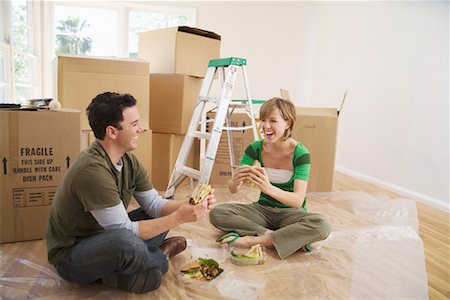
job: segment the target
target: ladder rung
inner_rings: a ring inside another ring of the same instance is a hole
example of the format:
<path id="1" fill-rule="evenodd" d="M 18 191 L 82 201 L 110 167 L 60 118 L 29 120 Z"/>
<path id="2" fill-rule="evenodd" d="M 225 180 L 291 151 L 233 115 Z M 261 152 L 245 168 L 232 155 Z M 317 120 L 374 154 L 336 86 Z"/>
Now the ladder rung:
<path id="1" fill-rule="evenodd" d="M 198 180 L 200 179 L 201 175 L 199 170 L 195 169 L 185 166 L 181 166 L 177 168 L 177 172 L 178 171 L 186 175 L 194 178 Z"/>
<path id="2" fill-rule="evenodd" d="M 221 99 L 221 97 L 219 96 L 199 96 L 198 99 L 199 101 L 203 101 L 213 103 L 215 104 L 220 103 Z"/>
<path id="3" fill-rule="evenodd" d="M 232 103 L 231 102 L 230 107 L 237 108 L 245 108 L 249 105 L 246 104 L 240 103 Z"/>
<path id="4" fill-rule="evenodd" d="M 232 131 L 241 131 L 249 129 L 251 129 L 254 127 L 251 125 L 247 126 L 237 127 L 223 127 L 223 130 Z"/>
<path id="5" fill-rule="evenodd" d="M 195 131 L 190 134 L 190 135 L 199 139 L 208 139 L 208 141 L 211 137 L 211 134 L 206 132 Z"/>

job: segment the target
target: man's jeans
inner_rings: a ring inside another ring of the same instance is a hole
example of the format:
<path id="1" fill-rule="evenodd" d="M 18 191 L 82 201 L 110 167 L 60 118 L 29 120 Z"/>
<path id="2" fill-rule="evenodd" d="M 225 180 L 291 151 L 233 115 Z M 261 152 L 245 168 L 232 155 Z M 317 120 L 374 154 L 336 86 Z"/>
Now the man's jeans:
<path id="1" fill-rule="evenodd" d="M 69 281 L 79 283 L 91 283 L 115 273 L 126 275 L 130 275 L 140 272 L 144 273 L 149 270 L 155 268 L 161 271 L 162 275 L 168 271 L 168 263 L 166 258 L 159 246 L 165 238 L 167 232 L 145 241 L 141 240 L 130 231 L 125 229 L 116 229 L 107 231 L 89 236 L 82 240 L 74 246 L 67 256 L 55 267 L 61 277 Z M 144 220 L 149 218 L 141 208 L 129 212 L 129 216 L 132 221 Z"/>

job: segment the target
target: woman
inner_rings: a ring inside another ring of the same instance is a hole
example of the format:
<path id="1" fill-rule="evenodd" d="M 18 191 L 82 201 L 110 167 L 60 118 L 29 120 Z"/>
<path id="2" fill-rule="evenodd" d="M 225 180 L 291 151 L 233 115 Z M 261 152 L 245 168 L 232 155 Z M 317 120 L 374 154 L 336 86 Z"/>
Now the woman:
<path id="1" fill-rule="evenodd" d="M 213 225 L 227 233 L 218 240 L 223 244 L 234 245 L 240 247 L 249 247 L 256 244 L 260 244 L 269 247 L 273 246 L 282 260 L 300 249 L 308 249 L 308 245 L 313 242 L 326 239 L 331 229 L 328 222 L 322 215 L 306 212 L 306 193 L 310 167 L 310 158 L 308 150 L 301 144 L 291 137 L 292 131 L 296 118 L 295 107 L 291 102 L 280 98 L 272 98 L 265 102 L 260 109 L 260 117 L 264 138 L 254 142 L 246 149 L 241 161 L 241 166 L 236 169 L 233 177 L 228 183 L 228 187 L 231 193 L 236 193 L 242 185 L 244 180 L 248 179 L 261 191 L 259 200 L 251 204 L 224 204 L 216 206 L 210 213 L 210 220 Z M 257 159 L 261 166 L 252 166 Z"/>

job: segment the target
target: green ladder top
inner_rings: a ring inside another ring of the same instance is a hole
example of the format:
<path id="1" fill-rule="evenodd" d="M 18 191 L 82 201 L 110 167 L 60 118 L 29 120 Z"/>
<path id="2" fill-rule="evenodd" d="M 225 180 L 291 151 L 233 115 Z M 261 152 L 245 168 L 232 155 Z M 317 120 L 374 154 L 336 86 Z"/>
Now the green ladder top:
<path id="1" fill-rule="evenodd" d="M 229 58 L 218 59 L 210 60 L 208 66 L 209 67 L 224 67 L 232 65 L 239 66 L 247 65 L 246 64 L 247 60 L 245 58 L 241 58 L 231 57 Z"/>

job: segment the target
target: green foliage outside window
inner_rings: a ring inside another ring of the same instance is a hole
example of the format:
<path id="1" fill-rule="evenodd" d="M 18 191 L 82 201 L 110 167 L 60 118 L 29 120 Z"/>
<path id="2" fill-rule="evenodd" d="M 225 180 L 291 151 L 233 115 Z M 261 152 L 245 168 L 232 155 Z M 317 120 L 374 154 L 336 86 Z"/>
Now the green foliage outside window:
<path id="1" fill-rule="evenodd" d="M 56 53 L 75 54 L 80 55 L 78 54 L 86 55 L 91 51 L 92 47 L 92 39 L 86 36 L 82 36 L 83 30 L 90 26 L 86 20 L 81 21 L 79 17 L 69 17 L 65 20 L 61 20 L 56 28 L 59 32 L 56 36 L 56 44 L 57 46 Z"/>

